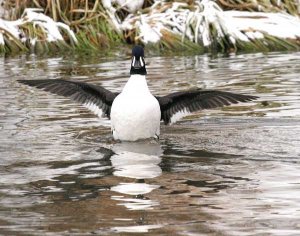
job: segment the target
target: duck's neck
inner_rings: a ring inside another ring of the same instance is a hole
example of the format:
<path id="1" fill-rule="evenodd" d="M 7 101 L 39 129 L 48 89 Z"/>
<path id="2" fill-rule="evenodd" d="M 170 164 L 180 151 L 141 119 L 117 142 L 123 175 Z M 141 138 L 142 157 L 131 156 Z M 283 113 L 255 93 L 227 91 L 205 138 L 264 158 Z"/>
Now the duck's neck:
<path id="1" fill-rule="evenodd" d="M 145 75 L 133 74 L 135 75 L 131 75 L 123 90 L 123 92 L 128 92 L 136 94 L 138 93 L 149 92 Z"/>
<path id="2" fill-rule="evenodd" d="M 130 71 L 130 75 L 147 75 L 147 70 L 146 70 L 144 58 L 140 57 L 140 58 L 135 59 L 135 57 L 132 58 L 134 58 L 132 62 L 132 65 Z M 137 67 L 134 67 L 134 65 L 137 65 Z"/>

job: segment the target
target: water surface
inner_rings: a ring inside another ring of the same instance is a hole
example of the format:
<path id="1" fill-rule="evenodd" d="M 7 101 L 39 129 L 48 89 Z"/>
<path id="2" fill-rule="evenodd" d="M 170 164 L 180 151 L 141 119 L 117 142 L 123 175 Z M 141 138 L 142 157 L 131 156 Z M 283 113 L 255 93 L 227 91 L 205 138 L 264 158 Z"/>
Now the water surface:
<path id="1" fill-rule="evenodd" d="M 300 53 L 281 54 L 254 54 L 223 56 L 199 56 L 155 57 L 147 58 L 149 88 L 157 95 L 196 87 L 252 94 L 260 97 L 258 101 L 220 109 L 200 112 L 171 126 L 162 126 L 160 142 L 112 143 L 108 119 L 100 120 L 80 105 L 74 103 L 65 98 L 19 84 L 16 79 L 57 79 L 62 78 L 99 84 L 113 91 L 120 91 L 127 80 L 130 60 L 128 56 L 105 58 L 93 56 L 66 56 L 52 57 L 29 55 L 0 58 L 0 235 L 124 235 L 134 233 L 153 235 L 300 235 L 300 229 L 300 82 Z"/>

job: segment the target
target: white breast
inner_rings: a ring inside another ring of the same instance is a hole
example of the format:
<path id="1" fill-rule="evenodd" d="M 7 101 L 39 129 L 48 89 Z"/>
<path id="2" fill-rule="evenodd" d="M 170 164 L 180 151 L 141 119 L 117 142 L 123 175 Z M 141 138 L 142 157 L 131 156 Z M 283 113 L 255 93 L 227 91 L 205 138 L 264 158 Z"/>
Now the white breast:
<path id="1" fill-rule="evenodd" d="M 135 141 L 139 139 L 144 139 L 159 136 L 160 128 L 160 123 L 161 113 L 159 104 L 157 100 L 150 92 L 147 85 L 146 81 L 145 76 L 141 75 L 132 75 L 125 86 L 121 94 L 116 97 L 112 105 L 111 112 L 111 122 L 113 134 L 114 138 L 118 140 L 131 141 Z"/>

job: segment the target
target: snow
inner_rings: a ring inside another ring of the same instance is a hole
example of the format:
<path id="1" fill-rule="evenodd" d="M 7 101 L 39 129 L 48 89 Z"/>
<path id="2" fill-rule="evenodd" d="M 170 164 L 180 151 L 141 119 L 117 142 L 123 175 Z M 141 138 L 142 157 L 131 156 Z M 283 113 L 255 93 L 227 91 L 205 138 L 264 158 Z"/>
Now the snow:
<path id="1" fill-rule="evenodd" d="M 144 44 L 158 42 L 162 36 L 161 31 L 164 30 L 179 35 L 182 39 L 186 38 L 193 42 L 201 44 L 207 47 L 210 46 L 214 39 L 211 35 L 211 25 L 217 31 L 217 39 L 225 37 L 226 34 L 234 45 L 237 40 L 248 42 L 257 39 L 262 39 L 267 35 L 284 39 L 296 39 L 300 37 L 300 22 L 299 18 L 283 13 L 270 13 L 256 12 L 234 11 L 224 11 L 218 6 L 216 2 L 209 0 L 204 0 L 200 1 L 195 1 L 195 8 L 192 12 L 187 3 L 156 1 L 155 2 L 148 13 L 137 15 L 130 15 L 119 25 L 122 31 L 135 29 L 138 37 Z M 165 8 L 165 12 L 160 10 Z"/>
<path id="2" fill-rule="evenodd" d="M 133 13 L 134 13 L 141 9 L 144 3 L 144 0 L 102 0 L 102 3 L 103 7 L 115 13 L 117 9 L 116 9 L 111 5 L 114 3 L 118 3 L 116 4 L 120 7 L 118 8 L 123 8 L 127 10 L 128 12 Z"/>
<path id="3" fill-rule="evenodd" d="M 20 42 L 25 42 L 26 40 L 30 41 L 32 45 L 36 45 L 35 44 L 37 40 L 36 38 L 27 38 L 23 32 L 21 27 L 25 24 L 32 23 L 34 27 L 38 26 L 44 31 L 47 36 L 47 41 L 50 42 L 64 41 L 63 37 L 61 33 L 60 28 L 67 32 L 70 38 L 76 43 L 77 43 L 76 37 L 73 31 L 69 27 L 69 26 L 65 24 L 60 22 L 56 22 L 52 19 L 42 13 L 38 13 L 43 9 L 30 8 L 26 8 L 21 18 L 15 21 L 9 21 L 0 19 L 0 45 L 4 45 L 5 43 L 4 39 L 4 35 L 8 35 L 8 38 L 12 36 L 16 39 L 22 41 Z"/>
<path id="4" fill-rule="evenodd" d="M 135 13 L 139 10 L 142 9 L 143 3 L 144 5 L 144 0 L 102 0 L 102 4 L 103 6 L 106 10 L 106 12 L 110 19 L 112 25 L 118 33 L 122 33 L 121 26 L 121 21 L 116 13 L 118 9 L 122 9 L 121 8 L 125 9 L 130 13 Z M 112 3 L 116 3 L 119 7 L 117 9 L 113 7 Z"/>
<path id="5" fill-rule="evenodd" d="M 159 42 L 163 36 L 162 32 L 168 32 L 180 36 L 182 40 L 186 39 L 204 46 L 209 47 L 215 39 L 219 40 L 227 36 L 233 45 L 239 41 L 250 42 L 257 39 L 263 40 L 267 36 L 271 36 L 283 39 L 300 39 L 300 18 L 284 13 L 247 12 L 245 11 L 223 11 L 214 0 L 196 0 L 193 8 L 185 2 L 173 2 L 161 0 L 156 0 L 150 8 L 144 13 L 140 11 L 145 0 L 102 0 L 102 4 L 106 10 L 107 15 L 112 25 L 118 33 L 134 31 L 136 35 L 136 39 L 146 44 Z M 57 22 L 39 11 L 43 9 L 26 8 L 21 18 L 15 21 L 8 21 L 0 18 L 0 45 L 5 45 L 5 39 L 14 39 L 23 42 L 29 41 L 34 46 L 39 39 L 26 36 L 22 30 L 22 26 L 29 23 L 36 27 L 41 28 L 46 35 L 46 40 L 49 42 L 63 41 L 62 31 L 66 32 L 71 40 L 77 44 L 76 36 L 69 26 L 61 22 Z M 116 11 L 121 8 L 125 9 L 130 13 L 122 22 L 118 16 Z M 212 35 L 212 27 L 215 31 Z"/>

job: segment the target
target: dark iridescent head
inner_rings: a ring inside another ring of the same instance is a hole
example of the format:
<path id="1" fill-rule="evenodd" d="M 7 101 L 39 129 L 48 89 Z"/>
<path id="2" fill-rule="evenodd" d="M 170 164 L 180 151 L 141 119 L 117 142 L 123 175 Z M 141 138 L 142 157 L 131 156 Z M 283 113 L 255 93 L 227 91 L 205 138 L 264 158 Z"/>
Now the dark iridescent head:
<path id="1" fill-rule="evenodd" d="M 144 50 L 142 46 L 137 45 L 133 47 L 132 52 L 132 59 L 130 73 L 131 75 L 135 74 L 146 75 L 147 73 L 145 65 L 144 56 Z"/>

